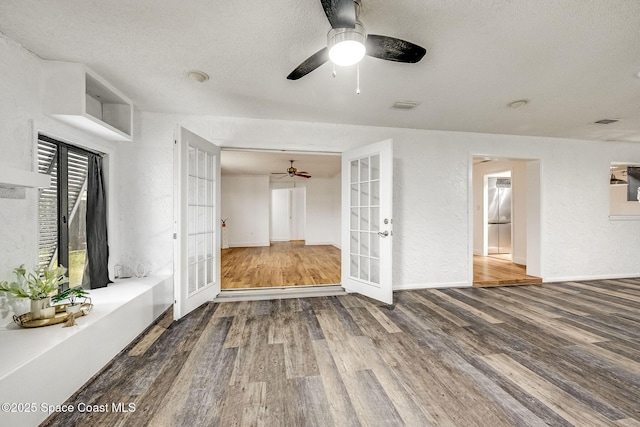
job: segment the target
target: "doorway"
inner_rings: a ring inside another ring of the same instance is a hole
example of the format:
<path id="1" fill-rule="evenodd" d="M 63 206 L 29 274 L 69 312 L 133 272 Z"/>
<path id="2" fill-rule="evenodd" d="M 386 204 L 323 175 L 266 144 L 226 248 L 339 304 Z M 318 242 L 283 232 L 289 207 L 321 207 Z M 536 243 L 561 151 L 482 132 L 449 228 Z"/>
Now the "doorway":
<path id="1" fill-rule="evenodd" d="M 472 214 L 470 219 L 472 232 L 470 237 L 472 241 L 471 280 L 474 286 L 491 286 L 536 283 L 542 282 L 540 271 L 540 162 L 536 160 L 478 157 L 473 157 L 472 168 L 471 210 Z"/>
<path id="2" fill-rule="evenodd" d="M 225 221 L 225 231 L 229 245 L 224 245 L 221 256 L 222 288 L 227 290 L 315 286 L 341 283 L 340 217 L 341 201 L 341 157 L 339 153 L 319 153 L 229 149 L 221 152 L 222 182 L 222 217 Z M 288 173 L 291 167 L 296 168 L 296 173 Z"/>

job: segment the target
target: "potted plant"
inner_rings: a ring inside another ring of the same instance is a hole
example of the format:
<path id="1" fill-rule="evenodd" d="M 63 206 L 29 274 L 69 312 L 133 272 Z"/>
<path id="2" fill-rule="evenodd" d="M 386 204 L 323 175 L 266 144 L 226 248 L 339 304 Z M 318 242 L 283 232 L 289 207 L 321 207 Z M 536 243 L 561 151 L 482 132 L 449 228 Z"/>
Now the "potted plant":
<path id="1" fill-rule="evenodd" d="M 68 278 L 64 276 L 67 270 L 63 265 L 55 268 L 42 267 L 38 268 L 28 273 L 23 264 L 22 265 L 14 270 L 17 280 L 10 283 L 6 281 L 0 283 L 0 291 L 7 293 L 17 298 L 29 298 L 31 305 L 31 312 L 33 320 L 39 319 L 45 317 L 42 311 L 50 308 L 51 299 L 50 295 L 54 292 L 58 290 L 59 285 L 68 282 Z"/>
<path id="2" fill-rule="evenodd" d="M 80 311 L 82 304 L 78 299 L 83 298 L 83 302 L 87 300 L 89 292 L 80 286 L 72 288 L 69 288 L 58 294 L 52 297 L 53 303 L 58 303 L 65 300 L 69 301 L 66 307 L 66 312 L 75 314 Z"/>

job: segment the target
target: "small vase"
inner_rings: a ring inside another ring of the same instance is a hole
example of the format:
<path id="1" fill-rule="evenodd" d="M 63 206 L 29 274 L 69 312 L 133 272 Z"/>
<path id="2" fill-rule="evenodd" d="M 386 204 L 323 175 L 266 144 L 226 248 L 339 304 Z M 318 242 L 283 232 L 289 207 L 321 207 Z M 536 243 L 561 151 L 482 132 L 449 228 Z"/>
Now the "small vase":
<path id="1" fill-rule="evenodd" d="M 70 304 L 66 306 L 66 312 L 70 314 L 74 314 L 79 312 L 81 308 L 81 304 L 79 303 L 77 303 L 73 305 Z"/>
<path id="2" fill-rule="evenodd" d="M 34 300 L 30 300 L 31 308 L 32 320 L 36 320 L 44 318 L 44 314 L 42 312 L 43 309 L 50 307 L 50 297 Z"/>

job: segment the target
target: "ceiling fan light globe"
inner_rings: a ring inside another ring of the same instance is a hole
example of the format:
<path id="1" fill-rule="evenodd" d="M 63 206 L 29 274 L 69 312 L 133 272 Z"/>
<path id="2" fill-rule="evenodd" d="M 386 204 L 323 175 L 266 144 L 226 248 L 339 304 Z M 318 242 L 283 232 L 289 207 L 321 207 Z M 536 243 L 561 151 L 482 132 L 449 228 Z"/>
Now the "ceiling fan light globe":
<path id="1" fill-rule="evenodd" d="M 361 61 L 365 54 L 365 49 L 364 45 L 356 41 L 343 41 L 333 46 L 329 53 L 330 58 L 333 63 L 339 66 L 348 66 L 353 65 Z"/>
<path id="2" fill-rule="evenodd" d="M 329 59 L 335 64 L 341 66 L 346 66 L 353 65 L 361 61 L 366 53 L 365 41 L 366 39 L 366 33 L 364 28 L 360 23 L 356 23 L 355 29 L 345 28 L 332 29 L 328 34 Z"/>

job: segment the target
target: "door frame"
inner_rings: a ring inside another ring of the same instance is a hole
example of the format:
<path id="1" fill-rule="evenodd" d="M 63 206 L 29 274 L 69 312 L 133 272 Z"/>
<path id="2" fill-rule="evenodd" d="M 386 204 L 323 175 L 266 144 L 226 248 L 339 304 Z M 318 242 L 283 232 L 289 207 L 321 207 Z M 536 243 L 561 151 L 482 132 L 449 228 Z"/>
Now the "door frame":
<path id="1" fill-rule="evenodd" d="M 468 285 L 473 286 L 474 227 L 474 211 L 475 207 L 474 194 L 474 182 L 473 178 L 474 172 L 474 158 L 484 158 L 488 160 L 521 161 L 526 163 L 526 186 L 527 190 L 526 203 L 526 233 L 527 237 L 526 248 L 526 274 L 544 279 L 541 253 L 543 233 L 543 213 L 542 209 L 543 195 L 541 190 L 542 180 L 542 164 L 540 159 L 530 158 L 524 158 L 474 153 L 470 153 L 468 159 L 468 204 L 467 208 L 469 233 L 468 238 Z M 512 248 L 514 234 L 512 225 Z"/>

